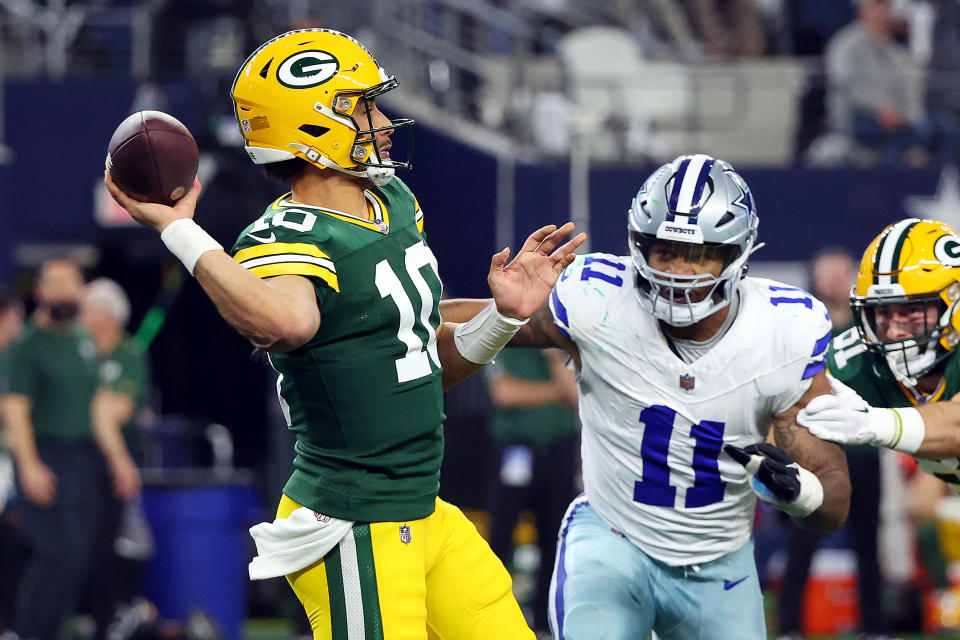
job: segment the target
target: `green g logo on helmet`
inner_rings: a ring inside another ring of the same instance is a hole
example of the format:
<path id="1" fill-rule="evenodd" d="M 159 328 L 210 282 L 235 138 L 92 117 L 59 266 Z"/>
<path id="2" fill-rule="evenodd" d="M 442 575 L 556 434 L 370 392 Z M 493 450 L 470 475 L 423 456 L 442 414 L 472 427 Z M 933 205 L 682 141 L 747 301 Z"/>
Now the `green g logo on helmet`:
<path id="1" fill-rule="evenodd" d="M 938 261 L 949 267 L 960 267 L 960 237 L 952 235 L 944 235 L 937 240 L 934 247 L 934 254 Z"/>
<path id="2" fill-rule="evenodd" d="M 339 70 L 339 61 L 331 54 L 325 51 L 315 50 L 297 52 L 283 61 L 277 69 L 277 80 L 285 86 L 296 89 L 311 88 L 322 84 L 334 77 Z"/>

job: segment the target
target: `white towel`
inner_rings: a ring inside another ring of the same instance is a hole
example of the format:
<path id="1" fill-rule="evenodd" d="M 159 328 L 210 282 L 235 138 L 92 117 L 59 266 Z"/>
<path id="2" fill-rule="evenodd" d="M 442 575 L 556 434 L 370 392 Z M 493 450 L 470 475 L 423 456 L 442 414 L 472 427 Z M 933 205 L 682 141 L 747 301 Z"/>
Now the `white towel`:
<path id="1" fill-rule="evenodd" d="M 251 581 L 282 576 L 301 570 L 321 559 L 343 539 L 352 529 L 354 522 L 330 517 L 316 513 L 305 507 L 299 507 L 286 518 L 278 518 L 274 521 L 257 524 L 249 530 L 256 543 L 258 555 L 248 564 Z"/>

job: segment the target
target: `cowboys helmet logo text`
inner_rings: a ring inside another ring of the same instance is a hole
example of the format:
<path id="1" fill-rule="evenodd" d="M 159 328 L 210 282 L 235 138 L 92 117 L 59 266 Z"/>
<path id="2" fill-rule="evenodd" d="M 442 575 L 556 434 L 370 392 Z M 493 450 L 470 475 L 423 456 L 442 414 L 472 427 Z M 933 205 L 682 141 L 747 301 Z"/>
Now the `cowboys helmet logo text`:
<path id="1" fill-rule="evenodd" d="M 280 83 L 290 88 L 311 88 L 327 82 L 339 71 L 339 61 L 331 54 L 324 51 L 312 50 L 297 53 L 284 60 L 277 69 L 277 77 Z"/>
<path id="2" fill-rule="evenodd" d="M 951 235 L 944 235 L 939 238 L 934 247 L 934 254 L 937 260 L 949 267 L 960 267 L 960 237 Z"/>

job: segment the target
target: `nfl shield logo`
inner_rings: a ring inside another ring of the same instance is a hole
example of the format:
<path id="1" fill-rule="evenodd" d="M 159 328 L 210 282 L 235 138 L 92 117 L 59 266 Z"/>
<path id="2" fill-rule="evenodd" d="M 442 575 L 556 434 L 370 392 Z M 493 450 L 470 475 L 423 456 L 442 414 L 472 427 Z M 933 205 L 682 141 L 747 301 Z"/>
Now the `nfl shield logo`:
<path id="1" fill-rule="evenodd" d="M 322 514 L 318 512 L 314 512 L 316 517 L 317 521 L 322 523 L 326 523 L 330 521 L 330 517 L 324 514 Z"/>
<path id="2" fill-rule="evenodd" d="M 680 376 L 679 380 L 679 384 L 680 388 L 686 391 L 690 391 L 694 389 L 695 384 L 695 380 L 694 376 L 685 374 Z"/>
<path id="3" fill-rule="evenodd" d="M 407 544 L 411 543 L 411 531 L 410 527 L 406 524 L 402 524 L 399 528 L 400 538 L 402 543 Z"/>

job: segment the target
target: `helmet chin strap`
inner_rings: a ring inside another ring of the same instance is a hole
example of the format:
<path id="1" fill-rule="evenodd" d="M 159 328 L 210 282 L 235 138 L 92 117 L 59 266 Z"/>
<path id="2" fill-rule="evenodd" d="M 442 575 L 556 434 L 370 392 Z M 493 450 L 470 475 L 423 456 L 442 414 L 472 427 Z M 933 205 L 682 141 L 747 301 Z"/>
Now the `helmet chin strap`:
<path id="1" fill-rule="evenodd" d="M 382 187 L 389 183 L 394 177 L 395 173 L 395 169 L 391 167 L 375 166 L 365 166 L 361 169 L 352 169 L 344 167 L 316 151 L 303 145 L 294 144 L 289 146 L 298 148 L 302 152 L 312 161 L 322 165 L 328 168 L 333 169 L 352 176 L 370 179 L 377 187 Z M 391 160 L 384 160 L 385 164 Z"/>

